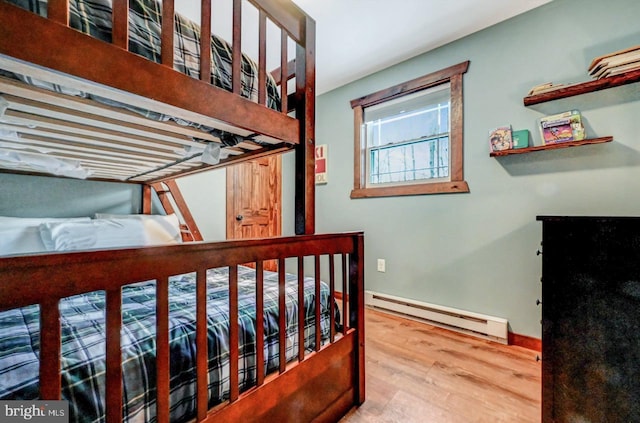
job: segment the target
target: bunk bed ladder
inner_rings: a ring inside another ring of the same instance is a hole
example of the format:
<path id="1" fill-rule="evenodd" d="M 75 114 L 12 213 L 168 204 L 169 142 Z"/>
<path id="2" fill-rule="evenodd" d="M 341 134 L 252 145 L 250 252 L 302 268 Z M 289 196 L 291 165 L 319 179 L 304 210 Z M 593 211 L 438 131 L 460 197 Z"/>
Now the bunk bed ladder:
<path id="1" fill-rule="evenodd" d="M 175 213 L 177 207 L 181 223 L 182 240 L 186 242 L 191 241 L 203 241 L 202 236 L 188 207 L 183 197 L 175 180 L 166 180 L 168 181 L 153 183 L 144 187 L 149 187 L 145 193 L 144 198 L 144 213 L 151 213 L 151 192 L 150 188 L 154 189 L 164 209 L 167 214 Z"/>

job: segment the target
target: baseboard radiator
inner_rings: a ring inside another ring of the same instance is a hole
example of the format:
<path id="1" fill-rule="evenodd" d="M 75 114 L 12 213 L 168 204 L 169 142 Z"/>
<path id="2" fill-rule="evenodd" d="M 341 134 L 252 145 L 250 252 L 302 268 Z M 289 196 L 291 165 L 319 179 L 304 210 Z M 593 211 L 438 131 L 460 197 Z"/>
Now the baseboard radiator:
<path id="1" fill-rule="evenodd" d="M 506 344 L 508 343 L 508 321 L 505 319 L 427 303 L 370 291 L 365 291 L 365 304 L 376 309 L 389 312 L 437 326 L 446 328 L 478 337 Z"/>

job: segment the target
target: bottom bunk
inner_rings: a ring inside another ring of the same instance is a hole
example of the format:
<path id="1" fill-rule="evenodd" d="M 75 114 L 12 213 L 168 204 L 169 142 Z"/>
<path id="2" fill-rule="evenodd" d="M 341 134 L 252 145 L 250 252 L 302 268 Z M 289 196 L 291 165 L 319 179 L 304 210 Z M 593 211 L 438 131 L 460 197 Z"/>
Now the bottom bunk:
<path id="1" fill-rule="evenodd" d="M 364 401 L 363 234 L 354 233 L 168 246 L 24 256 L 0 258 L 0 393 L 0 400 L 68 400 L 71 422 L 147 421 L 335 421 L 351 407 Z M 278 272 L 263 271 L 263 261 L 277 259 Z M 336 288 L 343 293 L 341 301 L 336 301 Z M 309 260 L 313 269 L 304 269 Z"/>

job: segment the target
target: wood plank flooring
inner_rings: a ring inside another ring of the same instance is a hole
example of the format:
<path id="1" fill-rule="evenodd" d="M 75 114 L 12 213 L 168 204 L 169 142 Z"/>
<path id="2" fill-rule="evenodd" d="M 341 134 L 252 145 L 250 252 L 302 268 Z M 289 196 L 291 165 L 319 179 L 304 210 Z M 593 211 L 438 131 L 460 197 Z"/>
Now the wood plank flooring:
<path id="1" fill-rule="evenodd" d="M 340 423 L 366 423 L 370 422 L 405 423 L 454 423 L 541 422 L 541 364 L 535 360 L 537 352 L 518 347 L 504 345 L 479 339 L 422 323 L 367 309 L 365 313 L 366 402 L 343 418 Z"/>

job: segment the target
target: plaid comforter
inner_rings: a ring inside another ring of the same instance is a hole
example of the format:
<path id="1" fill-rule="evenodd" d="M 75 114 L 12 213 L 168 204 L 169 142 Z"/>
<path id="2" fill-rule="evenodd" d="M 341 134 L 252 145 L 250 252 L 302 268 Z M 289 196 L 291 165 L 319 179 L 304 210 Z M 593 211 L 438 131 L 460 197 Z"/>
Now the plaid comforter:
<path id="1" fill-rule="evenodd" d="M 156 0 L 130 0 L 129 27 L 129 50 L 156 62 L 161 61 L 161 2 Z M 111 0 L 70 0 L 70 26 L 94 37 L 110 43 L 112 39 L 112 15 Z M 174 29 L 174 68 L 179 71 L 195 78 L 199 78 L 200 53 L 200 29 L 199 25 L 176 13 Z M 232 48 L 228 42 L 212 34 L 211 51 L 211 84 L 231 91 L 232 87 L 231 74 Z M 254 101 L 258 100 L 258 68 L 256 63 L 243 52 L 241 70 L 241 95 Z M 47 0 L 6 0 L 12 3 L 43 16 L 47 15 Z M 278 111 L 280 107 L 279 94 L 275 80 L 268 73 L 267 78 L 267 106 Z M 87 95 L 81 92 L 71 90 L 23 76 L 17 76 L 30 84 L 73 95 Z M 148 111 L 127 107 L 156 120 L 166 120 L 170 117 Z M 103 101 L 112 104 L 108 99 L 94 98 Z"/>
<path id="2" fill-rule="evenodd" d="M 62 397 L 70 402 L 70 421 L 87 422 L 104 422 L 105 352 L 105 295 L 100 291 L 62 299 L 60 303 L 62 335 Z M 123 320 L 122 337 L 124 422 L 156 422 L 155 339 L 155 282 L 143 282 L 123 288 L 122 307 Z M 195 273 L 172 277 L 169 282 L 170 314 L 170 364 L 171 422 L 186 421 L 196 415 L 195 349 Z M 38 399 L 39 314 L 37 305 L 0 313 L 0 399 Z M 229 351 L 228 268 L 211 269 L 207 274 L 208 296 L 209 406 L 229 398 Z M 239 267 L 239 382 L 241 391 L 255 385 L 256 368 L 255 359 L 255 269 Z M 278 273 L 265 272 L 264 291 L 264 352 L 266 373 L 278 368 L 280 356 L 278 341 Z M 286 360 L 297 357 L 298 331 L 297 276 L 288 274 L 286 286 Z M 315 281 L 308 277 L 305 281 L 305 348 L 315 348 Z M 323 282 L 321 288 L 321 328 L 323 340 L 329 337 L 329 290 Z"/>

